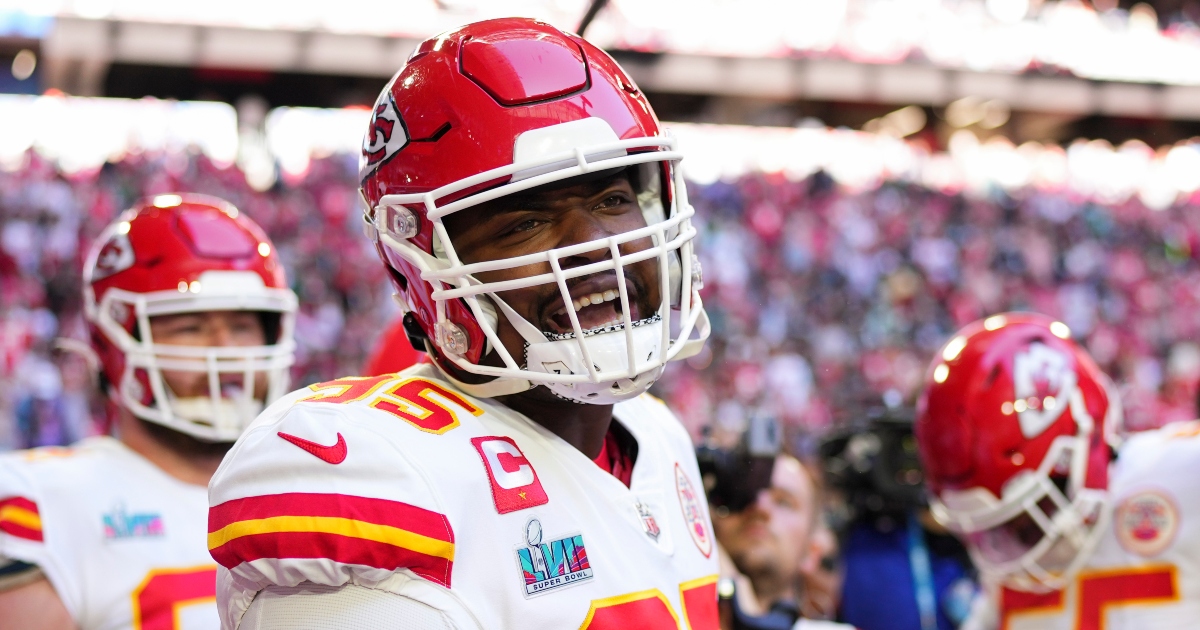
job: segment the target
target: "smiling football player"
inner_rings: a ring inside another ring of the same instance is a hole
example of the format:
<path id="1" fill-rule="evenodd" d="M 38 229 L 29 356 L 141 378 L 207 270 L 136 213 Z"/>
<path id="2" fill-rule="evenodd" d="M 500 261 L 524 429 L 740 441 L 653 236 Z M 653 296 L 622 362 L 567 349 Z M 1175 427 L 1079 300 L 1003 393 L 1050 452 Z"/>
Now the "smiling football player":
<path id="1" fill-rule="evenodd" d="M 381 93 L 364 141 L 360 175 L 368 229 L 395 286 L 409 338 L 433 360 L 397 374 L 339 379 L 294 393 L 267 410 L 236 445 L 210 486 L 209 547 L 220 566 L 218 595 L 225 628 L 307 627 L 438 628 L 716 628 L 716 559 L 709 516 L 689 436 L 666 407 L 646 393 L 669 362 L 697 353 L 709 331 L 699 296 L 701 274 L 690 243 L 695 234 L 673 140 L 663 132 L 643 94 L 607 54 L 575 36 L 526 18 L 475 23 L 424 42 Z"/>

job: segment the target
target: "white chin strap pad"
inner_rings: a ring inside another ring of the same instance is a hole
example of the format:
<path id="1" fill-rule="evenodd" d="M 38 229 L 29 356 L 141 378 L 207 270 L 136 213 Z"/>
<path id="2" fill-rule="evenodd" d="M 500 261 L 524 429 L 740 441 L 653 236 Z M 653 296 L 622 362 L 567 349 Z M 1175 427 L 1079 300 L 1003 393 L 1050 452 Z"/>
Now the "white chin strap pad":
<path id="1" fill-rule="evenodd" d="M 585 336 L 581 343 L 573 336 L 559 340 L 527 345 L 526 351 L 527 369 L 532 372 L 584 375 L 590 374 L 581 347 L 585 346 L 597 373 L 629 372 L 627 336 L 622 328 L 617 330 Z M 543 383 L 558 396 L 578 402 L 593 404 L 612 404 L 635 397 L 646 391 L 661 375 L 663 368 L 636 369 L 638 376 L 582 383 Z M 662 321 L 658 320 L 634 327 L 632 333 L 636 368 L 651 365 L 658 361 L 661 353 Z"/>
<path id="2" fill-rule="evenodd" d="M 211 424 L 216 434 L 222 436 L 239 435 L 244 429 L 264 408 L 263 403 L 256 399 L 239 396 L 235 398 L 220 397 L 215 401 L 210 397 L 171 398 L 170 405 L 173 412 L 180 419 L 196 423 Z"/>

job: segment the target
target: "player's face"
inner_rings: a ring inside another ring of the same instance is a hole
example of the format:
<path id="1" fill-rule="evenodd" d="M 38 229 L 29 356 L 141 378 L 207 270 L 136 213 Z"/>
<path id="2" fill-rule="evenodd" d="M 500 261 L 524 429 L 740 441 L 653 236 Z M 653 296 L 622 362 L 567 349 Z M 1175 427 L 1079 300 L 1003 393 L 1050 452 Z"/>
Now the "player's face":
<path id="1" fill-rule="evenodd" d="M 198 347 L 237 347 L 260 346 L 266 344 L 266 336 L 261 319 L 257 313 L 246 311 L 212 311 L 157 316 L 150 319 L 151 333 L 156 344 Z M 210 395 L 207 371 L 162 370 L 163 379 L 178 398 L 206 397 Z M 224 396 L 232 398 L 240 394 L 240 389 L 244 384 L 243 373 L 228 373 L 221 375 L 219 383 Z M 268 384 L 265 373 L 258 373 L 255 378 L 255 398 L 265 399 Z"/>
<path id="2" fill-rule="evenodd" d="M 741 512 L 716 517 L 713 524 L 717 539 L 727 551 L 738 569 L 753 579 L 757 575 L 770 575 L 785 579 L 797 576 L 808 550 L 814 522 L 814 491 L 806 470 L 793 457 L 778 457 L 773 471 L 770 487 L 760 491 L 755 502 Z"/>
<path id="3" fill-rule="evenodd" d="M 627 175 L 621 174 L 596 181 L 566 184 L 553 188 L 505 197 L 449 215 L 444 221 L 457 252 L 464 263 L 501 260 L 609 237 L 647 226 L 633 185 Z M 618 323 L 623 320 L 615 270 L 575 278 L 567 281 L 582 331 Z M 498 293 L 513 310 L 542 331 L 561 335 L 572 331 L 568 308 L 556 282 Z M 658 262 L 653 259 L 625 267 L 626 290 L 629 296 L 633 322 L 652 316 L 660 305 Z M 475 274 L 480 281 L 491 283 L 551 273 L 549 262 Z M 523 340 L 502 315 L 497 328 L 502 341 L 515 358 L 522 356 Z M 560 259 L 563 270 L 609 259 L 612 254 L 605 248 Z M 652 248 L 652 241 L 648 238 L 620 245 L 622 256 Z"/>

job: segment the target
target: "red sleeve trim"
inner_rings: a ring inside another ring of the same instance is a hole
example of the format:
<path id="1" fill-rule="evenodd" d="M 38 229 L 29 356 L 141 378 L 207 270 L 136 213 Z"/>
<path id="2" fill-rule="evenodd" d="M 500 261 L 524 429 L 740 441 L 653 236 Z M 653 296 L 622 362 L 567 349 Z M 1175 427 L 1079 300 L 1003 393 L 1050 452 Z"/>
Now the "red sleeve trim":
<path id="1" fill-rule="evenodd" d="M 0 531 L 15 537 L 43 543 L 43 536 L 40 515 L 37 504 L 33 501 L 24 497 L 14 496 L 0 500 Z"/>

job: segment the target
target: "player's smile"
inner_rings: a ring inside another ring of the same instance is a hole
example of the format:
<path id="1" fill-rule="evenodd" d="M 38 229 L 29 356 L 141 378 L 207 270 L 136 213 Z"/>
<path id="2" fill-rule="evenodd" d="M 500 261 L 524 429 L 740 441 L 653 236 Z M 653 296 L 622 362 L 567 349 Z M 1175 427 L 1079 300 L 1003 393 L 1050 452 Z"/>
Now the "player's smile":
<path id="1" fill-rule="evenodd" d="M 623 321 L 618 280 L 614 271 L 586 277 L 570 288 L 571 306 L 566 306 L 560 292 L 556 292 L 557 297 L 538 310 L 542 315 L 539 320 L 543 331 L 559 334 L 573 332 L 568 309 L 573 309 L 577 314 L 581 329 L 585 331 L 605 327 L 620 325 Z M 626 289 L 630 305 L 632 322 L 640 320 L 642 312 L 650 312 L 654 309 L 639 298 L 646 292 L 639 290 L 641 279 L 639 274 L 627 274 Z"/>

